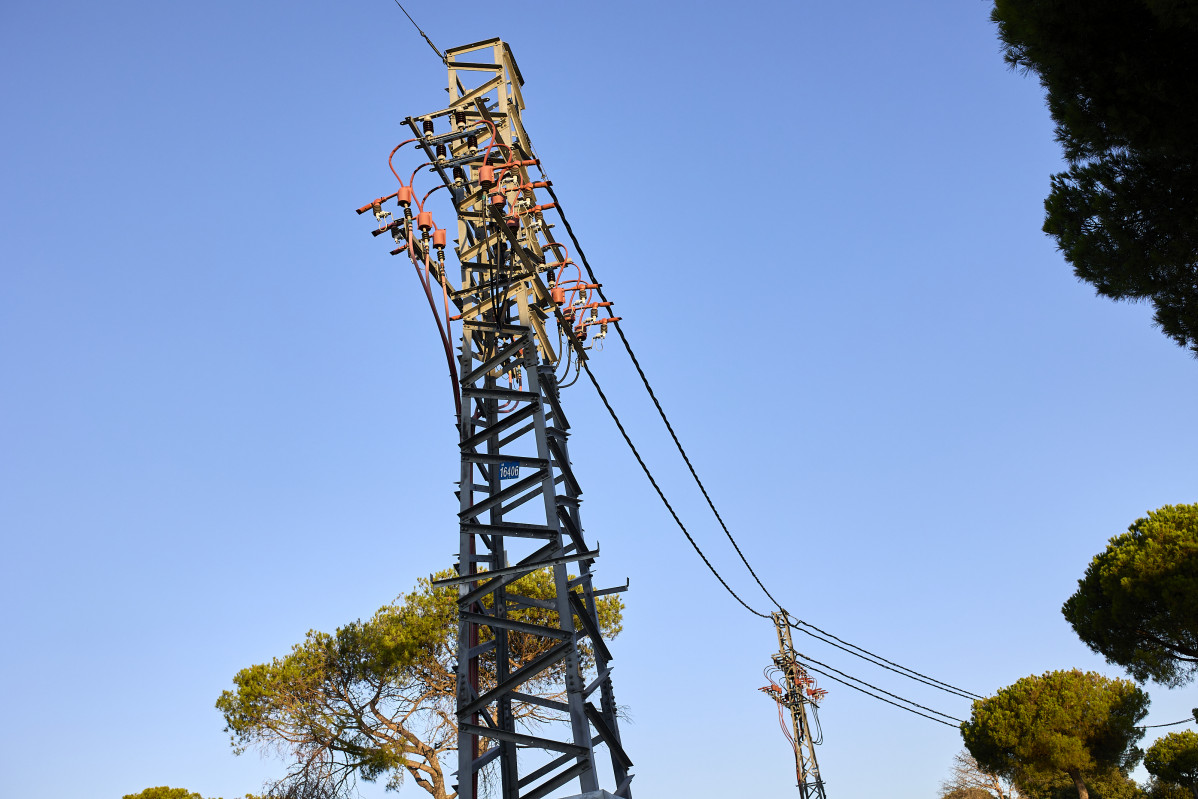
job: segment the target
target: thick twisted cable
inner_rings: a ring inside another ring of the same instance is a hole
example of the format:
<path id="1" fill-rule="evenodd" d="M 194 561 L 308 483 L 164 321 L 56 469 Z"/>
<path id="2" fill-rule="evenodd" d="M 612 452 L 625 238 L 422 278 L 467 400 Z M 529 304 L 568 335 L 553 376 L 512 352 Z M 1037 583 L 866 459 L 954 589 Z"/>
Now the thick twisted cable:
<path id="1" fill-rule="evenodd" d="M 614 321 L 614 326 L 650 397 L 693 478 L 728 539 L 743 563 L 761 589 L 780 611 L 784 609 L 766 588 L 745 556 L 720 515 L 673 428 L 662 406 L 654 392 L 618 321 Z M 598 281 L 572 228 L 552 187 L 548 185 L 547 191 L 553 199 L 564 226 L 592 283 L 598 285 Z M 608 301 L 601 288 L 595 289 L 604 302 Z"/>
<path id="2" fill-rule="evenodd" d="M 975 693 L 941 681 L 894 662 L 861 647 L 850 643 L 807 622 L 800 620 L 789 623 L 793 629 L 875 664 L 906 677 L 967 699 L 984 699 L 985 697 Z M 798 625 L 809 627 L 834 641 L 829 641 L 803 628 Z M 860 650 L 864 655 L 852 650 Z"/>
<path id="3" fill-rule="evenodd" d="M 906 698 L 887 691 L 858 678 L 838 670 L 830 666 L 803 654 L 799 654 L 798 659 L 805 664 L 809 661 L 840 675 L 881 693 L 903 702 L 959 723 L 963 723 L 964 720 L 922 705 Z"/>
<path id="4" fill-rule="evenodd" d="M 711 563 L 692 537 L 669 502 L 636 448 L 589 367 L 585 359 L 581 364 L 610 415 L 641 468 L 678 526 L 707 567 L 730 595 L 740 604 L 751 613 L 762 618 L 771 618 L 766 614 L 759 612 L 746 603 L 728 584 Z"/>
<path id="5" fill-rule="evenodd" d="M 913 709 L 872 693 L 858 686 L 835 677 L 816 668 L 808 666 L 808 670 L 821 675 L 841 684 L 854 689 L 869 696 L 914 714 L 945 725 L 957 730 L 958 726 L 951 723 Z"/>

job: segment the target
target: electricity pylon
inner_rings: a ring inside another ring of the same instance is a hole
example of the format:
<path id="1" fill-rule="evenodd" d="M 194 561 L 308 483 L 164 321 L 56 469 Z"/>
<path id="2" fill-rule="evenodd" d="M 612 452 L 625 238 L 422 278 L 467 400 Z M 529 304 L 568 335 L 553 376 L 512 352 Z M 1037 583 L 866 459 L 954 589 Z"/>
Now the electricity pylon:
<path id="1" fill-rule="evenodd" d="M 380 223 L 375 235 L 389 232 L 416 267 L 439 326 L 455 388 L 461 454 L 458 576 L 438 583 L 457 587 L 459 619 L 457 650 L 458 798 L 476 799 L 480 770 L 494 762 L 503 799 L 540 799 L 576 780 L 584 795 L 601 789 L 597 751 L 604 746 L 610 757 L 613 795 L 630 799 L 631 761 L 621 745 L 608 649 L 601 636 L 596 598 L 627 588 L 596 589 L 591 569 L 600 550 L 586 542 L 580 516 L 581 488 L 571 467 L 568 449 L 569 424 L 560 403 L 558 367 L 578 368 L 593 343 L 606 337 L 610 303 L 590 302 L 597 285 L 587 283 L 544 217 L 554 203 L 538 204 L 536 192 L 550 184 L 529 174 L 539 164 L 521 121 L 523 80 L 508 46 L 498 38 L 447 50 L 450 106 L 406 121 L 426 162 L 396 192 L 358 210 L 372 210 Z M 453 197 L 461 278 L 455 288 L 445 265 L 446 230 L 437 228 L 411 183 L 426 166 Z M 552 601 L 521 595 L 520 578 L 547 569 L 555 589 Z M 543 652 L 517 668 L 511 644 L 522 636 L 541 641 Z M 563 723 L 518 727 L 516 710 L 530 707 Z M 512 617 L 528 607 L 546 610 L 555 622 L 534 624 Z M 462 324 L 454 356 L 450 323 Z M 400 209 L 393 221 L 385 206 L 393 197 Z M 593 663 L 593 676 L 584 675 L 584 662 Z M 521 691 L 534 680 L 540 691 Z"/>
<path id="2" fill-rule="evenodd" d="M 771 613 L 776 628 L 779 650 L 772 660 L 773 666 L 765 669 L 770 685 L 761 689 L 778 703 L 780 709 L 785 708 L 790 714 L 790 730 L 782 728 L 794 750 L 796 765 L 796 777 L 801 799 L 826 799 L 823 781 L 820 776 L 814 746 L 821 741 L 822 735 L 813 735 L 806 708 L 812 707 L 814 713 L 826 692 L 820 688 L 799 661 L 792 642 L 790 621 L 785 611 Z M 780 671 L 784 686 L 779 686 L 771 675 Z"/>

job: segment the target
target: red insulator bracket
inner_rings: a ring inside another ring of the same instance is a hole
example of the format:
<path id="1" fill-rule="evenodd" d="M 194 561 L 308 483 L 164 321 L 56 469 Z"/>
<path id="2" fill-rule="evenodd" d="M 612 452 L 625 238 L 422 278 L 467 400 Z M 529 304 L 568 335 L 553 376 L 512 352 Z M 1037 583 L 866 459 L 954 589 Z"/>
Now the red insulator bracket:
<path id="1" fill-rule="evenodd" d="M 376 212 L 381 211 L 381 204 L 392 198 L 396 197 L 398 193 L 394 193 L 377 199 L 360 208 L 356 209 L 356 213 L 360 215 L 370 210 L 374 209 Z"/>
<path id="2" fill-rule="evenodd" d="M 595 319 L 590 319 L 580 322 L 578 326 L 579 328 L 595 325 L 605 325 L 612 322 L 622 320 L 622 317 L 605 317 L 607 318 Z"/>
<path id="3" fill-rule="evenodd" d="M 404 221 L 402 217 L 383 227 L 371 231 L 371 235 L 376 237 L 386 232 L 396 229 L 402 225 Z"/>

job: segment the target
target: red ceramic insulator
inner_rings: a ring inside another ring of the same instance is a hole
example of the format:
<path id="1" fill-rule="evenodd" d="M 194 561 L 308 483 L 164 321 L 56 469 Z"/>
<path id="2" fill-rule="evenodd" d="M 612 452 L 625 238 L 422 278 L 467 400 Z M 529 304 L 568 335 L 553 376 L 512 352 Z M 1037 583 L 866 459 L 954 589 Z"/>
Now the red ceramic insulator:
<path id="1" fill-rule="evenodd" d="M 556 304 L 560 305 L 565 302 L 565 289 L 554 285 L 550 292 L 552 301 Z"/>
<path id="2" fill-rule="evenodd" d="M 489 165 L 480 166 L 478 171 L 479 177 L 479 181 L 483 188 L 488 189 L 495 185 L 494 174 L 494 167 Z"/>
<path id="3" fill-rule="evenodd" d="M 432 240 L 434 248 L 443 248 L 446 246 L 447 234 L 445 229 L 438 229 L 433 231 Z"/>
<path id="4" fill-rule="evenodd" d="M 406 207 L 412 203 L 413 193 L 411 187 L 406 187 L 400 187 L 397 193 L 397 199 L 399 206 Z"/>
<path id="5" fill-rule="evenodd" d="M 431 212 L 420 212 L 417 216 L 417 226 L 422 231 L 427 231 L 433 229 L 433 224 Z"/>
<path id="6" fill-rule="evenodd" d="M 491 205 L 501 208 L 506 204 L 506 199 L 502 193 L 496 193 L 491 195 Z"/>

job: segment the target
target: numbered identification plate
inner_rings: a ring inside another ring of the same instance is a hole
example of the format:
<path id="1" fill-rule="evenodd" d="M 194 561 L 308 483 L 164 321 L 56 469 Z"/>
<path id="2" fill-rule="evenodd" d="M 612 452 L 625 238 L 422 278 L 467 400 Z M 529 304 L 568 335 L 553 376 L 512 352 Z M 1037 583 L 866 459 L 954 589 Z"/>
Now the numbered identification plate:
<path id="1" fill-rule="evenodd" d="M 499 479 L 503 480 L 519 478 L 519 462 L 504 462 L 499 464 Z"/>

